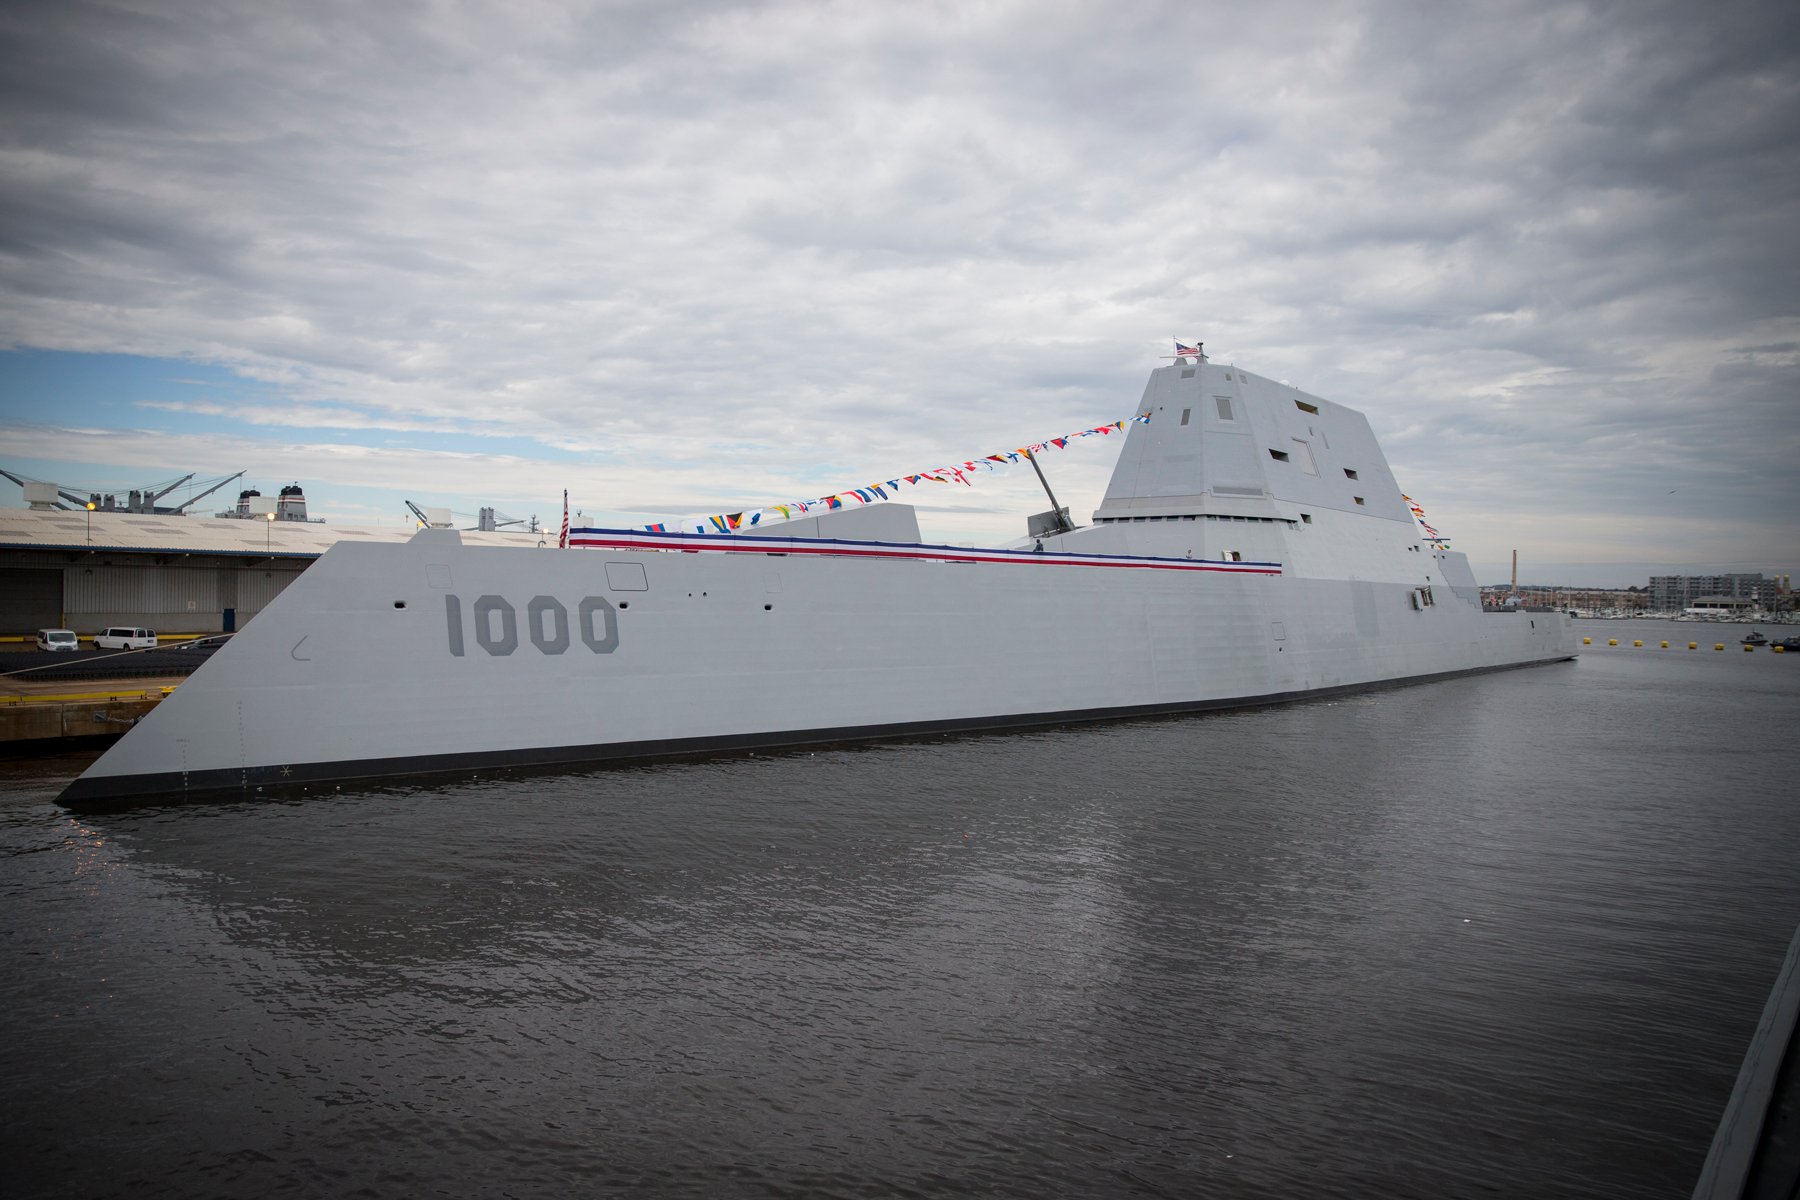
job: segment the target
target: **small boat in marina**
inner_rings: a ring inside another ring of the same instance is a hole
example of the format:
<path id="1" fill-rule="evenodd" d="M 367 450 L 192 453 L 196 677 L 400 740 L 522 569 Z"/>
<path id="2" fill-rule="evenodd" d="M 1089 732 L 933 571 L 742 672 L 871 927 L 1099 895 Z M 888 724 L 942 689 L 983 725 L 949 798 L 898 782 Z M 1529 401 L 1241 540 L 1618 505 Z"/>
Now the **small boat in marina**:
<path id="1" fill-rule="evenodd" d="M 1741 644 L 1746 646 L 1757 647 L 1769 644 L 1769 639 L 1759 631 L 1753 630 L 1749 635 L 1741 639 Z"/>

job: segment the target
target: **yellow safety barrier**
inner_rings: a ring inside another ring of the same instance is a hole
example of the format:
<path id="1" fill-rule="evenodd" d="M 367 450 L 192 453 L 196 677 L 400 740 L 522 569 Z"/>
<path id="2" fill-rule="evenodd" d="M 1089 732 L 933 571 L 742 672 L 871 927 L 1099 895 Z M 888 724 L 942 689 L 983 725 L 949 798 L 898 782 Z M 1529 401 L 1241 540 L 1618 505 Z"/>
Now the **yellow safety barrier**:
<path id="1" fill-rule="evenodd" d="M 0 697 L 0 704 L 15 706 L 34 704 L 65 703 L 103 701 L 164 699 L 174 691 L 176 684 L 150 689 L 71 694 L 10 695 Z"/>
<path id="2" fill-rule="evenodd" d="M 1607 644 L 1610 646 L 1616 646 L 1619 644 L 1617 638 L 1613 639 L 1609 639 Z"/>
<path id="3" fill-rule="evenodd" d="M 1755 648 L 1753 645 L 1744 645 L 1742 649 L 1746 652 L 1753 652 Z"/>
<path id="4" fill-rule="evenodd" d="M 1634 639 L 1633 644 L 1634 648 L 1642 648 L 1643 644 L 1642 639 Z"/>
<path id="5" fill-rule="evenodd" d="M 1669 648 L 1670 644 L 1667 640 L 1663 640 L 1660 644 L 1660 648 Z"/>
<path id="6" fill-rule="evenodd" d="M 1785 653 L 1785 647 L 1779 645 L 1775 645 L 1770 648 L 1773 653 Z"/>
<path id="7" fill-rule="evenodd" d="M 1583 645 L 1591 645 L 1593 640 L 1589 637 L 1585 637 L 1581 640 Z"/>
<path id="8" fill-rule="evenodd" d="M 1697 643 L 1693 642 L 1689 642 L 1687 646 L 1688 649 L 1691 650 L 1697 649 Z"/>
<path id="9" fill-rule="evenodd" d="M 1723 643 L 1716 643 L 1715 646 L 1715 651 L 1722 651 L 1726 648 Z"/>

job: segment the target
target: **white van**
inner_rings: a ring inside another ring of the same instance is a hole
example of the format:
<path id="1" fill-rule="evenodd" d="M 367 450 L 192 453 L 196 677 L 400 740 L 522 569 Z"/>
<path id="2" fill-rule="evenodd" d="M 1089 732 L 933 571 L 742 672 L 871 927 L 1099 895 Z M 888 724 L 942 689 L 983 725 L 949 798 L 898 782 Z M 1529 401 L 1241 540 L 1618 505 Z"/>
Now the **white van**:
<path id="1" fill-rule="evenodd" d="M 72 631 L 67 629 L 38 629 L 36 639 L 36 645 L 41 650 L 50 651 L 71 652 L 79 650 L 78 636 Z"/>
<path id="2" fill-rule="evenodd" d="M 95 648 L 113 650 L 131 650 L 157 647 L 158 643 L 157 637 L 154 630 L 129 627 L 109 627 L 93 637 Z"/>

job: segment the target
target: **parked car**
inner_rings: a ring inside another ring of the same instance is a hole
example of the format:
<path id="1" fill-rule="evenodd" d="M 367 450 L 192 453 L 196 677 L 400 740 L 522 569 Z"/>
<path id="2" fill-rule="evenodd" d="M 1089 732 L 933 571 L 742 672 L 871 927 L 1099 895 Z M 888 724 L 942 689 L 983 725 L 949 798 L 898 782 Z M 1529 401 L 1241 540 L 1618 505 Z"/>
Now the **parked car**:
<path id="1" fill-rule="evenodd" d="M 36 639 L 38 649 L 48 651 L 71 652 L 79 650 L 78 636 L 70 629 L 38 629 Z"/>
<path id="2" fill-rule="evenodd" d="M 95 648 L 113 650 L 129 650 L 153 648 L 159 644 L 155 630 L 130 627 L 109 627 L 93 637 Z"/>

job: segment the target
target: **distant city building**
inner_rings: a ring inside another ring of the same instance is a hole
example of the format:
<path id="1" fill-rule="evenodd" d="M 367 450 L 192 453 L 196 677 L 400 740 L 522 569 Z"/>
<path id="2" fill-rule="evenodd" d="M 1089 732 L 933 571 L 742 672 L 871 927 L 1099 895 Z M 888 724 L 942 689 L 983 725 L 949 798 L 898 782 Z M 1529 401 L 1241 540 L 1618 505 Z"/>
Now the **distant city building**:
<path id="1" fill-rule="evenodd" d="M 1785 577 L 1748 573 L 1727 575 L 1652 577 L 1648 587 L 1621 589 L 1586 588 L 1555 585 L 1520 585 L 1515 592 L 1509 583 L 1481 587 L 1482 603 L 1491 608 L 1518 606 L 1569 610 L 1584 614 L 1690 614 L 1704 616 L 1745 616 L 1761 611 L 1773 612 L 1794 607 Z"/>
<path id="2" fill-rule="evenodd" d="M 1649 602 L 1648 593 L 1640 589 L 1608 589 L 1521 585 L 1517 593 L 1517 604 L 1528 608 L 1545 608 L 1583 612 L 1640 612 L 1647 609 Z M 1507 583 L 1482 587 L 1483 605 L 1489 607 L 1507 607 L 1512 598 L 1512 589 Z"/>
<path id="3" fill-rule="evenodd" d="M 1774 609 L 1782 591 L 1779 579 L 1769 579 L 1759 572 L 1700 576 L 1656 576 L 1649 579 L 1650 608 L 1657 611 L 1676 612 L 1697 606 L 1717 610 L 1755 605 Z M 1727 605 L 1724 601 L 1744 601 L 1743 605 Z"/>
<path id="4" fill-rule="evenodd" d="M 1684 608 L 1685 612 L 1697 615 L 1717 614 L 1732 615 L 1750 612 L 1758 607 L 1757 601 L 1749 597 L 1713 596 L 1702 596 L 1696 598 Z"/>

